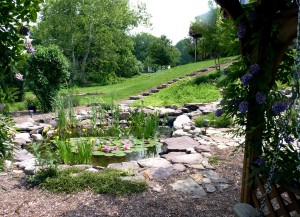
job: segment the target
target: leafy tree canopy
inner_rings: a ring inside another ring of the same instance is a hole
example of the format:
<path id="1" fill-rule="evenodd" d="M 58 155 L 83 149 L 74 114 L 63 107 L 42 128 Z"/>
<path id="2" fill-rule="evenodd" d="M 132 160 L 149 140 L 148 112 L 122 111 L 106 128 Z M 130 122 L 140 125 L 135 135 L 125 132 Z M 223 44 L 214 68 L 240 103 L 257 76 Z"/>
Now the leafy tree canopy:
<path id="1" fill-rule="evenodd" d="M 172 45 L 171 41 L 164 35 L 160 36 L 162 37 L 156 39 L 149 47 L 148 52 L 149 57 L 152 63 L 162 67 L 161 68 L 169 66 L 174 66 L 178 63 L 180 53 L 178 49 Z"/>
<path id="2" fill-rule="evenodd" d="M 136 60 L 132 55 L 133 45 L 127 34 L 128 30 L 148 20 L 143 6 L 139 5 L 134 9 L 131 8 L 128 0 L 90 0 L 86 1 L 82 0 L 59 0 L 57 1 L 50 1 L 45 3 L 41 21 L 33 34 L 34 42 L 42 45 L 54 44 L 58 45 L 66 56 L 70 61 L 72 70 L 71 77 L 71 81 L 81 84 L 88 84 L 92 82 L 103 83 L 113 82 L 116 76 L 121 75 L 130 76 L 137 73 L 132 71 L 127 74 L 128 68 L 121 67 L 136 64 Z M 126 64 L 119 65 L 121 58 L 126 58 Z"/>

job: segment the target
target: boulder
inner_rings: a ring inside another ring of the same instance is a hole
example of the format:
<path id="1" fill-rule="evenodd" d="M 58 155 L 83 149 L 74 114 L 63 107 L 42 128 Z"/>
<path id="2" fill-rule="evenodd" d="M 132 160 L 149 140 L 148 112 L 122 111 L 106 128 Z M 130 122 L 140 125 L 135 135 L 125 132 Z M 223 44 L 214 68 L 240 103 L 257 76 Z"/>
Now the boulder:
<path id="1" fill-rule="evenodd" d="M 177 129 L 179 130 L 174 131 L 172 135 L 174 137 L 180 137 L 187 136 L 191 136 L 193 135 L 188 132 L 186 132 L 182 129 Z"/>
<path id="2" fill-rule="evenodd" d="M 180 180 L 179 180 L 174 183 L 169 185 L 171 186 L 173 190 L 186 194 L 192 194 L 190 195 L 201 197 L 206 196 L 206 193 L 202 187 L 196 182 L 191 178 L 186 178 L 188 179 Z"/>
<path id="3" fill-rule="evenodd" d="M 163 168 L 170 167 L 171 165 L 171 164 L 168 160 L 161 158 L 151 158 L 147 159 L 143 159 L 138 161 L 137 163 L 142 167 L 146 167 Z"/>
<path id="4" fill-rule="evenodd" d="M 199 143 L 190 137 L 188 136 L 181 136 L 183 137 L 169 138 L 164 140 L 163 143 L 162 149 L 164 153 L 173 152 L 184 152 L 189 148 L 194 148 L 194 149 L 199 146 Z"/>
<path id="5" fill-rule="evenodd" d="M 191 124 L 191 119 L 186 115 L 185 114 L 178 116 L 175 120 L 173 126 L 176 129 L 181 129 L 185 126 Z"/>
<path id="6" fill-rule="evenodd" d="M 43 136 L 40 134 L 32 134 L 32 138 L 34 142 L 39 142 L 43 141 Z"/>
<path id="7" fill-rule="evenodd" d="M 204 159 L 202 155 L 198 153 L 192 154 L 187 154 L 184 152 L 170 152 L 170 153 L 162 155 L 162 157 L 168 160 L 173 163 L 186 164 L 192 165 L 195 164 L 201 164 Z"/>

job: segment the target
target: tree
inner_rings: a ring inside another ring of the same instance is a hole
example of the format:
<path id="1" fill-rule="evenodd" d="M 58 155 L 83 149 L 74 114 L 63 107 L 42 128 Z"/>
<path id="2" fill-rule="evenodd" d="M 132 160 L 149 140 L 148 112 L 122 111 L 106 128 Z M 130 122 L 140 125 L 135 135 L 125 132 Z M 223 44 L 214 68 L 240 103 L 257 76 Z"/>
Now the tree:
<path id="1" fill-rule="evenodd" d="M 197 45 L 198 39 L 202 37 L 203 31 L 200 24 L 196 22 L 198 21 L 197 20 L 194 22 L 192 22 L 189 28 L 189 36 L 193 38 L 194 42 L 194 62 L 197 62 Z"/>
<path id="2" fill-rule="evenodd" d="M 29 1 L 25 0 L 13 1 L 0 0 L 0 170 L 3 169 L 3 158 L 8 157 L 13 151 L 12 139 L 14 134 L 14 123 L 11 118 L 1 114 L 8 110 L 5 102 L 13 100 L 13 95 L 15 94 L 15 90 L 10 88 L 11 83 L 7 83 L 7 81 L 15 72 L 14 68 L 17 66 L 18 62 L 23 59 L 24 44 L 23 37 L 29 34 L 29 28 L 24 26 L 36 20 L 39 9 L 39 4 L 42 0 L 35 0 Z M 21 80 L 23 76 L 20 74 L 16 74 L 18 79 Z"/>
<path id="3" fill-rule="evenodd" d="M 161 37 L 156 39 L 149 47 L 148 49 L 148 53 L 151 63 L 155 64 L 159 66 L 160 66 L 162 70 L 164 67 L 171 66 L 171 67 L 175 66 L 178 62 L 180 53 L 177 48 L 174 47 L 171 42 L 166 36 L 162 35 Z"/>
<path id="4" fill-rule="evenodd" d="M 282 70 L 282 66 L 287 66 L 281 61 L 285 55 L 287 49 L 293 42 L 296 35 L 297 27 L 297 16 L 298 8 L 294 1 L 269 0 L 253 1 L 252 3 L 242 6 L 238 0 L 215 0 L 221 7 L 231 18 L 235 22 L 237 29 L 237 36 L 240 42 L 241 61 L 234 64 L 226 79 L 223 83 L 225 87 L 224 92 L 223 108 L 229 116 L 233 115 L 237 117 L 238 124 L 245 126 L 245 149 L 244 170 L 242 184 L 242 193 L 241 198 L 242 202 L 252 203 L 249 186 L 250 184 L 250 166 L 257 162 L 262 162 L 264 157 L 267 160 L 257 165 L 266 165 L 270 166 L 270 162 L 274 159 L 274 151 L 278 143 L 282 142 L 283 135 L 289 145 L 292 138 L 296 138 L 293 130 L 295 122 L 291 120 L 289 124 L 284 126 L 286 132 L 282 132 L 283 126 L 280 121 L 285 115 L 288 99 L 276 89 L 276 81 L 279 80 L 285 82 L 289 79 L 281 79 L 290 76 L 293 70 Z M 276 180 L 287 181 L 296 180 L 300 181 L 299 173 L 296 166 L 300 164 L 297 158 L 297 151 L 290 150 L 285 145 L 284 151 L 279 152 L 278 167 L 275 173 Z"/>
<path id="5" fill-rule="evenodd" d="M 26 77 L 28 81 L 28 85 L 30 90 L 34 93 L 40 102 L 42 107 L 43 112 L 48 112 L 53 110 L 53 103 L 61 86 L 68 80 L 69 76 L 69 65 L 68 61 L 57 46 L 51 45 L 47 47 L 38 47 L 36 53 L 28 58 L 27 63 L 27 70 Z"/>
<path id="6" fill-rule="evenodd" d="M 15 1 L 10 1 L 0 0 L 0 65 L 0 92 L 3 92 L 3 98 L 0 98 L 0 103 L 3 103 L 9 99 L 8 93 L 12 93 L 16 90 L 8 90 L 13 84 L 13 82 L 9 82 L 14 76 L 14 74 L 18 73 L 16 69 L 19 62 L 24 59 L 24 55 L 23 51 L 25 50 L 24 41 L 24 36 L 29 36 L 29 28 L 24 25 L 28 25 L 32 22 L 35 22 L 37 17 L 37 13 L 40 9 L 38 4 L 42 2 L 41 0 L 35 0 L 29 1 L 25 0 Z"/>
<path id="7" fill-rule="evenodd" d="M 191 63 L 193 61 L 189 53 L 190 47 L 190 43 L 189 39 L 185 38 L 187 39 L 183 39 L 178 42 L 175 46 L 180 52 L 179 65 L 183 65 L 189 63 Z"/>
<path id="8" fill-rule="evenodd" d="M 148 33 L 145 33 L 143 32 L 131 37 L 133 42 L 134 42 L 134 48 L 133 53 L 134 55 L 137 59 L 139 61 L 143 64 L 144 71 L 146 71 L 148 70 L 146 66 L 147 65 L 146 61 L 148 54 L 148 49 L 149 47 L 153 42 L 156 38 L 156 37 Z"/>
<path id="9" fill-rule="evenodd" d="M 130 8 L 128 0 L 90 0 L 86 1 L 82 0 L 59 0 L 57 1 L 50 1 L 45 4 L 42 14 L 42 20 L 33 34 L 34 42 L 42 45 L 55 44 L 59 46 L 70 61 L 72 70 L 71 77 L 71 81 L 81 84 L 88 84 L 96 80 L 102 84 L 117 76 L 117 71 L 127 71 L 117 64 L 120 59 L 120 54 L 131 54 L 133 47 L 126 32 L 140 23 L 145 22 L 144 18 L 144 8 L 140 7 L 135 10 Z M 131 64 L 137 63 L 132 56 L 126 60 L 134 61 Z"/>
<path id="10" fill-rule="evenodd" d="M 215 7 L 212 1 L 208 1 L 210 10 L 206 13 L 196 17 L 194 22 L 191 23 L 189 30 L 189 35 L 193 38 L 195 45 L 194 51 L 195 55 L 195 61 L 197 61 L 197 52 L 201 53 L 201 59 L 206 59 L 210 57 L 216 58 L 220 56 L 221 50 L 220 44 L 221 40 L 220 35 L 220 29 L 218 25 L 221 19 L 220 12 L 219 8 Z"/>

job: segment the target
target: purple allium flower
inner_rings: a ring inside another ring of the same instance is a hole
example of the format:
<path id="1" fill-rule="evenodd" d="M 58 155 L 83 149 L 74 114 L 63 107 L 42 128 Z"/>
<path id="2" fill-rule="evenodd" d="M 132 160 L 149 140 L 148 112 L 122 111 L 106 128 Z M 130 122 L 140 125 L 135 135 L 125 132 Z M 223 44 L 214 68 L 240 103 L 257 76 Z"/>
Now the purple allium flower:
<path id="1" fill-rule="evenodd" d="M 246 35 L 246 26 L 243 24 L 239 24 L 237 28 L 238 29 L 237 33 L 237 37 L 240 38 L 240 39 L 245 37 Z"/>
<path id="2" fill-rule="evenodd" d="M 218 117 L 222 116 L 223 112 L 222 109 L 217 109 L 214 114 Z"/>
<path id="3" fill-rule="evenodd" d="M 246 74 L 242 76 L 241 79 L 242 84 L 245 86 L 249 84 L 253 77 L 251 74 Z"/>
<path id="4" fill-rule="evenodd" d="M 248 110 L 248 102 L 244 102 L 246 101 L 242 102 L 239 104 L 239 111 L 242 113 L 246 113 Z"/>
<path id="5" fill-rule="evenodd" d="M 98 150 L 98 148 L 93 148 L 93 152 L 99 151 Z"/>
<path id="6" fill-rule="evenodd" d="M 20 34 L 24 36 L 29 36 L 30 34 L 30 29 L 28 27 L 24 26 L 23 25 L 20 29 Z"/>
<path id="7" fill-rule="evenodd" d="M 118 146 L 114 146 L 113 149 L 115 151 L 119 150 L 119 147 Z"/>
<path id="8" fill-rule="evenodd" d="M 108 144 L 111 144 L 111 141 L 107 140 L 106 143 L 106 144 L 110 145 Z"/>
<path id="9" fill-rule="evenodd" d="M 273 104 L 272 109 L 272 111 L 277 115 L 285 111 L 285 109 L 286 111 L 288 107 L 288 103 L 285 101 L 278 101 L 280 102 L 275 102 L 277 103 Z"/>
<path id="10" fill-rule="evenodd" d="M 257 92 L 256 95 L 256 100 L 258 104 L 263 104 L 266 100 L 266 95 L 265 94 L 261 92 Z"/>
<path id="11" fill-rule="evenodd" d="M 20 73 L 16 73 L 15 75 L 15 79 L 21 81 L 23 81 L 23 75 Z"/>
<path id="12" fill-rule="evenodd" d="M 103 149 L 105 152 L 110 152 L 110 147 L 108 146 L 104 146 Z"/>
<path id="13" fill-rule="evenodd" d="M 253 73 L 253 75 L 258 73 L 260 70 L 260 66 L 257 64 L 252 64 L 254 65 L 250 65 L 249 69 L 251 73 L 252 75 Z"/>
<path id="14" fill-rule="evenodd" d="M 293 137 L 287 137 L 283 139 L 286 141 L 284 142 L 289 143 L 293 143 L 295 141 Z"/>

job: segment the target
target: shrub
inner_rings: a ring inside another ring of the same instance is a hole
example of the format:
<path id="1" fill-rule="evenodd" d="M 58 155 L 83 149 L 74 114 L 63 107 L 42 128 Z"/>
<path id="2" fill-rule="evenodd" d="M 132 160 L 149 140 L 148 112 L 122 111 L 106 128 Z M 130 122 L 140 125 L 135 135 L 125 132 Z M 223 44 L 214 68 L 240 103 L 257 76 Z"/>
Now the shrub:
<path id="1" fill-rule="evenodd" d="M 5 170 L 5 169 L 4 166 L 5 168 L 5 163 L 3 158 L 0 157 L 0 172 Z"/>
<path id="2" fill-rule="evenodd" d="M 1 157 L 3 161 L 4 158 L 10 157 L 10 156 L 12 152 L 12 137 L 15 131 L 14 126 L 14 124 L 11 118 L 0 113 L 0 159 Z"/>
<path id="3" fill-rule="evenodd" d="M 194 121 L 196 126 L 199 127 L 205 127 L 205 120 L 209 120 L 209 126 L 212 127 L 219 128 L 223 128 L 231 126 L 233 123 L 233 122 L 232 118 L 229 118 L 224 116 L 218 117 L 213 113 L 210 113 L 206 115 L 202 115 L 196 118 L 195 119 Z"/>
<path id="4" fill-rule="evenodd" d="M 212 73 L 201 75 L 195 78 L 194 81 L 195 84 L 199 85 L 203 83 L 210 83 L 214 82 L 219 78 L 220 78 L 222 74 L 220 70 L 218 70 Z"/>
<path id="5" fill-rule="evenodd" d="M 62 53 L 57 46 L 53 45 L 48 46 L 50 47 L 37 47 L 37 52 L 29 57 L 26 67 L 27 72 L 26 77 L 29 89 L 33 92 L 41 103 L 41 107 L 44 112 L 52 111 L 52 103 L 59 90 L 62 85 L 69 77 L 69 64 L 66 58 Z"/>
<path id="6" fill-rule="evenodd" d="M 133 182 L 122 180 L 121 177 L 124 172 L 108 169 L 101 170 L 100 172 L 94 172 L 84 171 L 83 169 L 75 168 L 69 168 L 55 173 L 44 170 L 40 171 L 34 176 L 33 176 L 28 180 L 29 184 L 35 183 L 31 186 L 40 186 L 51 192 L 64 193 L 72 193 L 82 191 L 88 189 L 92 190 L 97 193 L 107 193 L 119 195 L 127 194 L 131 194 L 141 192 L 146 190 L 147 186 L 145 182 Z"/>
<path id="7" fill-rule="evenodd" d="M 30 110 L 29 108 L 31 107 L 40 108 L 41 106 L 39 101 L 36 97 L 32 96 L 33 97 L 29 97 L 25 99 L 25 103 L 26 109 Z"/>

